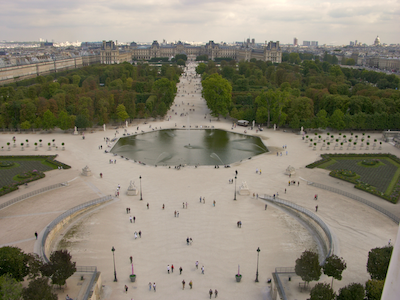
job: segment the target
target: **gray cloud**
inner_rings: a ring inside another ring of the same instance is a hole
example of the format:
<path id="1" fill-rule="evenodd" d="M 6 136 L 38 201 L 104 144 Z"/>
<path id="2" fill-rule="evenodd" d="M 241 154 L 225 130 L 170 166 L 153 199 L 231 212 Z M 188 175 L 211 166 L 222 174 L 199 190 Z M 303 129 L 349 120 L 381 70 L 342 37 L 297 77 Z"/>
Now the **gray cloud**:
<path id="1" fill-rule="evenodd" d="M 301 40 L 317 40 L 322 44 L 333 40 L 346 44 L 351 40 L 357 39 L 370 44 L 378 33 L 384 43 L 399 43 L 400 29 L 398 25 L 400 18 L 400 2 L 392 0 L 382 0 L 378 3 L 371 0 L 354 0 L 350 1 L 334 0 L 321 2 L 317 0 L 249 0 L 245 1 L 233 0 L 141 0 L 84 0 L 55 1 L 45 0 L 14 0 L 0 2 L 0 22 L 1 38 L 9 40 L 32 40 L 41 37 L 59 41 L 70 40 L 90 41 L 94 40 L 111 39 L 122 41 L 150 41 L 157 39 L 199 41 L 239 41 L 252 36 L 259 42 L 266 40 L 279 40 L 284 43 L 292 43 L 294 35 Z"/>

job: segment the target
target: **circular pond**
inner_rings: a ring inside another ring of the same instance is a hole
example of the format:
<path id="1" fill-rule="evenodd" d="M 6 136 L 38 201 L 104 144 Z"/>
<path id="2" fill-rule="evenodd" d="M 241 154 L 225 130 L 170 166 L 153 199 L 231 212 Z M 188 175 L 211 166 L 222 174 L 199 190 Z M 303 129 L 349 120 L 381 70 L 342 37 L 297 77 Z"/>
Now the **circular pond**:
<path id="1" fill-rule="evenodd" d="M 110 152 L 145 164 L 174 166 L 181 165 L 227 165 L 231 163 L 245 159 L 249 159 L 253 156 L 267 152 L 268 150 L 259 137 L 250 136 L 216 129 L 192 129 L 188 130 L 174 129 L 167 129 L 135 135 L 120 138 Z"/>

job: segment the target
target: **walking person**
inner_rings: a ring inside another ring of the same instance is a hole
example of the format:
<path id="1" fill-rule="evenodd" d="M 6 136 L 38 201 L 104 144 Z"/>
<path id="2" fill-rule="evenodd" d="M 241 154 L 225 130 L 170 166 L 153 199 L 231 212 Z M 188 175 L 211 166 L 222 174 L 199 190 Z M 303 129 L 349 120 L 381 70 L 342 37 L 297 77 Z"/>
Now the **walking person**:
<path id="1" fill-rule="evenodd" d="M 156 285 L 154 281 L 153 286 L 154 292 L 156 292 Z"/>
<path id="2" fill-rule="evenodd" d="M 168 264 L 167 269 L 168 275 L 170 272 L 170 266 Z"/>
<path id="3" fill-rule="evenodd" d="M 135 223 L 136 218 L 137 217 L 133 216 L 133 223 Z"/>
<path id="4" fill-rule="evenodd" d="M 151 291 L 152 285 L 152 283 L 150 281 L 148 285 L 149 285 L 149 291 Z"/>
<path id="5" fill-rule="evenodd" d="M 184 291 L 185 285 L 185 280 L 182 280 L 183 289 Z"/>
<path id="6" fill-rule="evenodd" d="M 130 256 L 130 261 L 131 265 L 133 261 L 133 257 L 131 256 Z"/>
<path id="7" fill-rule="evenodd" d="M 217 298 L 218 294 L 218 292 L 216 288 L 214 292 L 215 298 Z"/>
<path id="8" fill-rule="evenodd" d="M 203 275 L 204 273 L 204 266 L 202 266 L 201 271 Z"/>
<path id="9" fill-rule="evenodd" d="M 125 285 L 125 290 L 126 294 L 128 290 L 128 286 L 126 285 Z"/>
<path id="10" fill-rule="evenodd" d="M 211 288 L 209 291 L 210 299 L 211 299 L 213 292 Z"/>
<path id="11" fill-rule="evenodd" d="M 180 266 L 179 270 L 180 272 L 180 276 L 182 274 L 182 270 L 183 270 L 181 266 Z"/>
<path id="12" fill-rule="evenodd" d="M 190 289 L 192 289 L 192 284 L 193 286 L 192 279 L 189 283 Z"/>
<path id="13" fill-rule="evenodd" d="M 318 204 L 315 208 L 316 212 L 318 211 Z"/>
<path id="14" fill-rule="evenodd" d="M 174 269 L 174 265 L 172 263 L 171 268 L 171 273 L 173 273 Z"/>
<path id="15" fill-rule="evenodd" d="M 141 238 L 141 229 L 138 234 L 139 234 L 139 238 Z"/>
<path id="16" fill-rule="evenodd" d="M 199 262 L 197 260 L 195 263 L 196 269 L 198 269 Z"/>
<path id="17" fill-rule="evenodd" d="M 38 234 L 36 230 L 34 234 L 35 236 L 36 241 L 38 237 Z"/>

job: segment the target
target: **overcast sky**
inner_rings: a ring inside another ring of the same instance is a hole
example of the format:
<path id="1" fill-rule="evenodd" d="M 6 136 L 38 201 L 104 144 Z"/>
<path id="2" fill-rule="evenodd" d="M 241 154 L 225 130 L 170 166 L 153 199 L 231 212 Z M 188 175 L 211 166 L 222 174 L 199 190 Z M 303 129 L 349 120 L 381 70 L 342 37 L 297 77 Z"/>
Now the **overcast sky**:
<path id="1" fill-rule="evenodd" d="M 270 0 L 55 0 L 0 0 L 0 40 L 15 41 L 37 41 L 41 38 L 56 42 L 69 41 L 88 41 L 117 40 L 123 42 L 150 42 L 154 40 L 172 42 L 180 40 L 185 41 L 206 42 L 210 40 L 227 42 L 242 41 L 248 38 L 255 38 L 256 42 L 275 41 L 293 44 L 293 38 L 297 37 L 301 45 L 303 40 L 318 41 L 320 45 L 325 44 L 343 45 L 355 40 L 371 45 L 378 34 L 382 43 L 393 44 L 400 44 L 400 0 Z"/>

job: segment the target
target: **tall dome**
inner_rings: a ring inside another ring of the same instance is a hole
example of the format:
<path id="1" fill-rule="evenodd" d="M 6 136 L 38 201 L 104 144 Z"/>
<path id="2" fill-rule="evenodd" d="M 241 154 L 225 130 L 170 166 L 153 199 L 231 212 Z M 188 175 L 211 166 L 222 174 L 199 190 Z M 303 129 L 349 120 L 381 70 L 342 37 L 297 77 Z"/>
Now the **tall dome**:
<path id="1" fill-rule="evenodd" d="M 376 46 L 379 46 L 381 44 L 379 36 L 377 36 L 374 42 L 375 47 Z"/>

